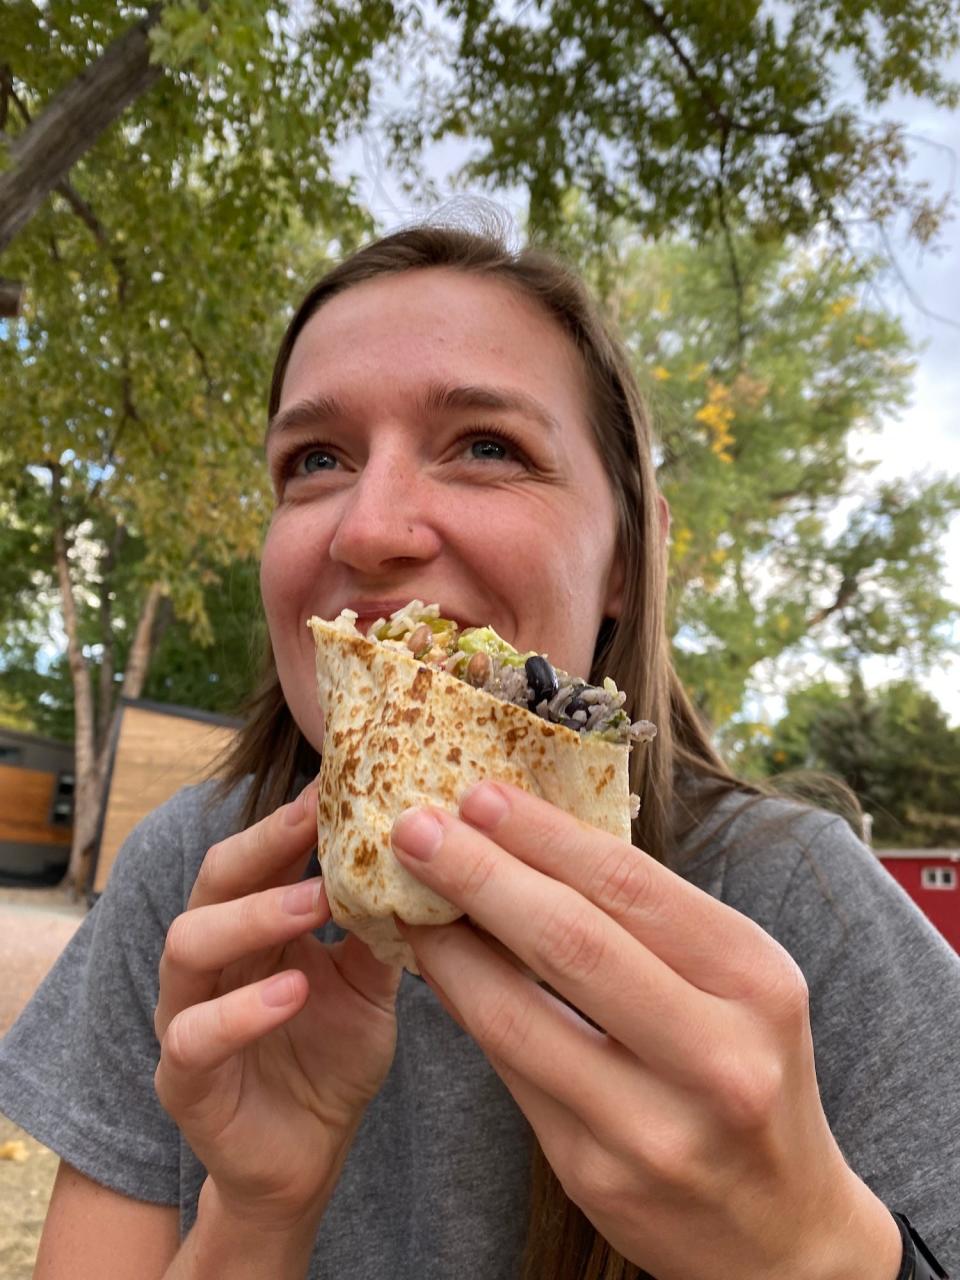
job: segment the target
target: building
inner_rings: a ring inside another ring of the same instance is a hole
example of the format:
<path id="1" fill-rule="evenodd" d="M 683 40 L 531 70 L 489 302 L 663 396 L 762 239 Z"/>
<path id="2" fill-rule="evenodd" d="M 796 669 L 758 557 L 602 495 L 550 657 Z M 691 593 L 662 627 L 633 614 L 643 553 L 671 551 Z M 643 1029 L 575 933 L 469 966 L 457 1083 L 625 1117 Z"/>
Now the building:
<path id="1" fill-rule="evenodd" d="M 62 878 L 68 862 L 72 833 L 74 782 L 74 765 L 72 744 L 0 727 L 0 882 L 10 884 L 25 883 L 56 883 Z"/>
<path id="2" fill-rule="evenodd" d="M 955 949 L 960 953 L 960 849 L 929 849 L 925 850 L 875 850 L 885 867 Z"/>
<path id="3" fill-rule="evenodd" d="M 202 780 L 213 762 L 228 746 L 240 722 L 228 717 L 185 707 L 122 697 L 113 721 L 108 766 L 108 777 L 96 840 L 90 892 L 95 897 L 102 892 L 121 844 L 137 823 L 182 787 Z"/>

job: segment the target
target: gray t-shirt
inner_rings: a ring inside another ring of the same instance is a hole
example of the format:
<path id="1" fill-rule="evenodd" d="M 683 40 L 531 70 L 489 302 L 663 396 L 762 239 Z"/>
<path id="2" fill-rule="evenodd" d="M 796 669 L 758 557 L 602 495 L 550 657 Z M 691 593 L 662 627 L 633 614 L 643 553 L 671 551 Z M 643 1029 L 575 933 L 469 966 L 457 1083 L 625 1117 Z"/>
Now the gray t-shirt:
<path id="1" fill-rule="evenodd" d="M 727 799 L 716 808 L 682 874 L 759 923 L 795 956 L 809 983 L 818 1074 L 826 1114 L 848 1162 L 887 1204 L 908 1214 L 948 1268 L 960 1268 L 960 1096 L 956 1073 L 960 1026 L 960 960 L 840 818 L 766 799 L 732 816 L 743 800 Z M 152 1024 L 163 939 L 173 918 L 183 910 L 206 849 L 237 829 L 240 798 L 209 808 L 209 786 L 186 789 L 139 824 L 118 858 L 106 891 L 0 1048 L 0 1109 L 92 1179 L 135 1198 L 179 1206 L 184 1234 L 194 1219 L 204 1171 L 154 1097 L 153 1078 L 159 1052 Z M 444 1013 L 425 984 L 405 973 L 399 993 L 397 1054 L 387 1081 L 366 1115 L 321 1226 L 309 1274 L 312 1280 L 452 1280 L 514 1280 L 524 1237 L 531 1142 L 527 1123 L 474 1043 Z M 342 936 L 331 924 L 323 936 Z"/>

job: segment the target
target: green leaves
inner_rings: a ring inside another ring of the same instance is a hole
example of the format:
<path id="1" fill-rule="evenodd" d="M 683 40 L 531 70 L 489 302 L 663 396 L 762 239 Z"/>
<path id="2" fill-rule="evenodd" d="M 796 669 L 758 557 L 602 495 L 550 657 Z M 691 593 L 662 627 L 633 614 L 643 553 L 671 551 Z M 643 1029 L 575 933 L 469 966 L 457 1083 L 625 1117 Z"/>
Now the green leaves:
<path id="1" fill-rule="evenodd" d="M 673 511 L 670 554 L 671 620 L 677 667 L 708 719 L 721 725 L 737 712 L 757 664 L 812 646 L 824 654 L 889 654 L 922 669 L 951 644 L 950 624 L 958 612 L 944 597 L 943 532 L 960 503 L 960 487 L 948 478 L 871 486 L 869 465 L 857 460 L 851 438 L 876 427 L 905 400 L 912 368 L 908 344 L 899 323 L 866 303 L 875 267 L 844 262 L 836 254 L 739 236 L 715 238 L 699 246 L 682 239 L 653 246 L 612 222 L 601 245 L 584 247 L 580 234 L 583 205 L 568 197 L 566 248 L 581 246 L 580 261 L 620 325 L 651 403 L 661 443 L 659 481 Z M 731 247 L 738 265 L 739 282 L 730 275 Z"/>
<path id="2" fill-rule="evenodd" d="M 911 4 L 789 3 L 772 14 L 757 4 L 691 5 L 684 0 L 637 0 L 631 3 L 583 3 L 579 0 L 546 0 L 533 8 L 446 0 L 441 12 L 459 23 L 453 65 L 433 116 L 432 137 L 467 134 L 482 145 L 465 170 L 468 179 L 528 190 L 531 225 L 551 237 L 561 221 L 564 192 L 572 186 L 583 192 L 598 220 L 622 217 L 647 236 L 683 227 L 698 235 L 716 232 L 727 220 L 762 236 L 804 235 L 815 227 L 839 228 L 850 217 L 884 218 L 904 208 L 918 233 L 931 234 L 942 216 L 925 191 L 906 181 L 904 140 L 895 125 L 869 123 L 839 103 L 850 63 L 866 101 L 879 107 L 900 91 L 949 107 L 957 101 L 957 88 L 942 71 L 960 41 L 960 15 L 951 0 L 915 0 Z M 439 77 L 429 77 L 416 110 L 435 100 Z"/>
<path id="3" fill-rule="evenodd" d="M 918 845 L 953 844 L 960 829 L 960 795 L 955 784 L 960 772 L 960 729 L 951 728 L 936 701 L 912 680 L 900 680 L 869 693 L 855 670 L 845 685 L 819 681 L 788 696 L 786 714 L 770 730 L 755 732 L 749 745 L 741 748 L 739 766 L 760 777 L 796 769 L 824 770 L 844 779 L 874 819 L 874 839 L 877 844 Z"/>

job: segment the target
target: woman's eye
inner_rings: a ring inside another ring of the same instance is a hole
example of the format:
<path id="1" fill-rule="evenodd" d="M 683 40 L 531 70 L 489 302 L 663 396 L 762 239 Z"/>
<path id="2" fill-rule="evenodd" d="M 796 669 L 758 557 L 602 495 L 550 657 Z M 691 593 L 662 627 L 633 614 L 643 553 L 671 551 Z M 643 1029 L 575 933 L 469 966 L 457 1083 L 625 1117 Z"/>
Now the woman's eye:
<path id="1" fill-rule="evenodd" d="M 298 466 L 304 473 L 309 474 L 314 472 L 332 469 L 336 464 L 336 460 L 329 451 L 321 449 L 312 449 L 301 455 Z"/>
<path id="2" fill-rule="evenodd" d="M 474 458 L 486 460 L 502 460 L 506 458 L 509 452 L 508 446 L 501 441 L 489 438 L 473 440 L 470 447 L 471 454 Z"/>

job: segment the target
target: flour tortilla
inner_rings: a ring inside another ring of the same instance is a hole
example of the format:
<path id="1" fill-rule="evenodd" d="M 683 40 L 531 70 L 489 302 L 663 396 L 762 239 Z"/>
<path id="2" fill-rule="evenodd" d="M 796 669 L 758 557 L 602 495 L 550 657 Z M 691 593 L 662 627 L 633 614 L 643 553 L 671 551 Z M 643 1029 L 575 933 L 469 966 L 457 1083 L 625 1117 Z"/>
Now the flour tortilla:
<path id="1" fill-rule="evenodd" d="M 460 796 L 471 785 L 487 777 L 504 781 L 540 796 L 588 824 L 630 841 L 629 748 L 553 724 L 517 705 L 507 703 L 403 652 L 338 628 L 317 617 L 308 621 L 315 639 L 318 699 L 326 721 L 318 797 L 319 856 L 333 919 L 366 942 L 380 961 L 417 971 L 412 950 L 397 931 L 393 916 L 415 925 L 451 923 L 463 913 L 407 872 L 392 853 L 390 834 L 395 818 L 408 807 L 430 804 L 456 813 Z"/>

